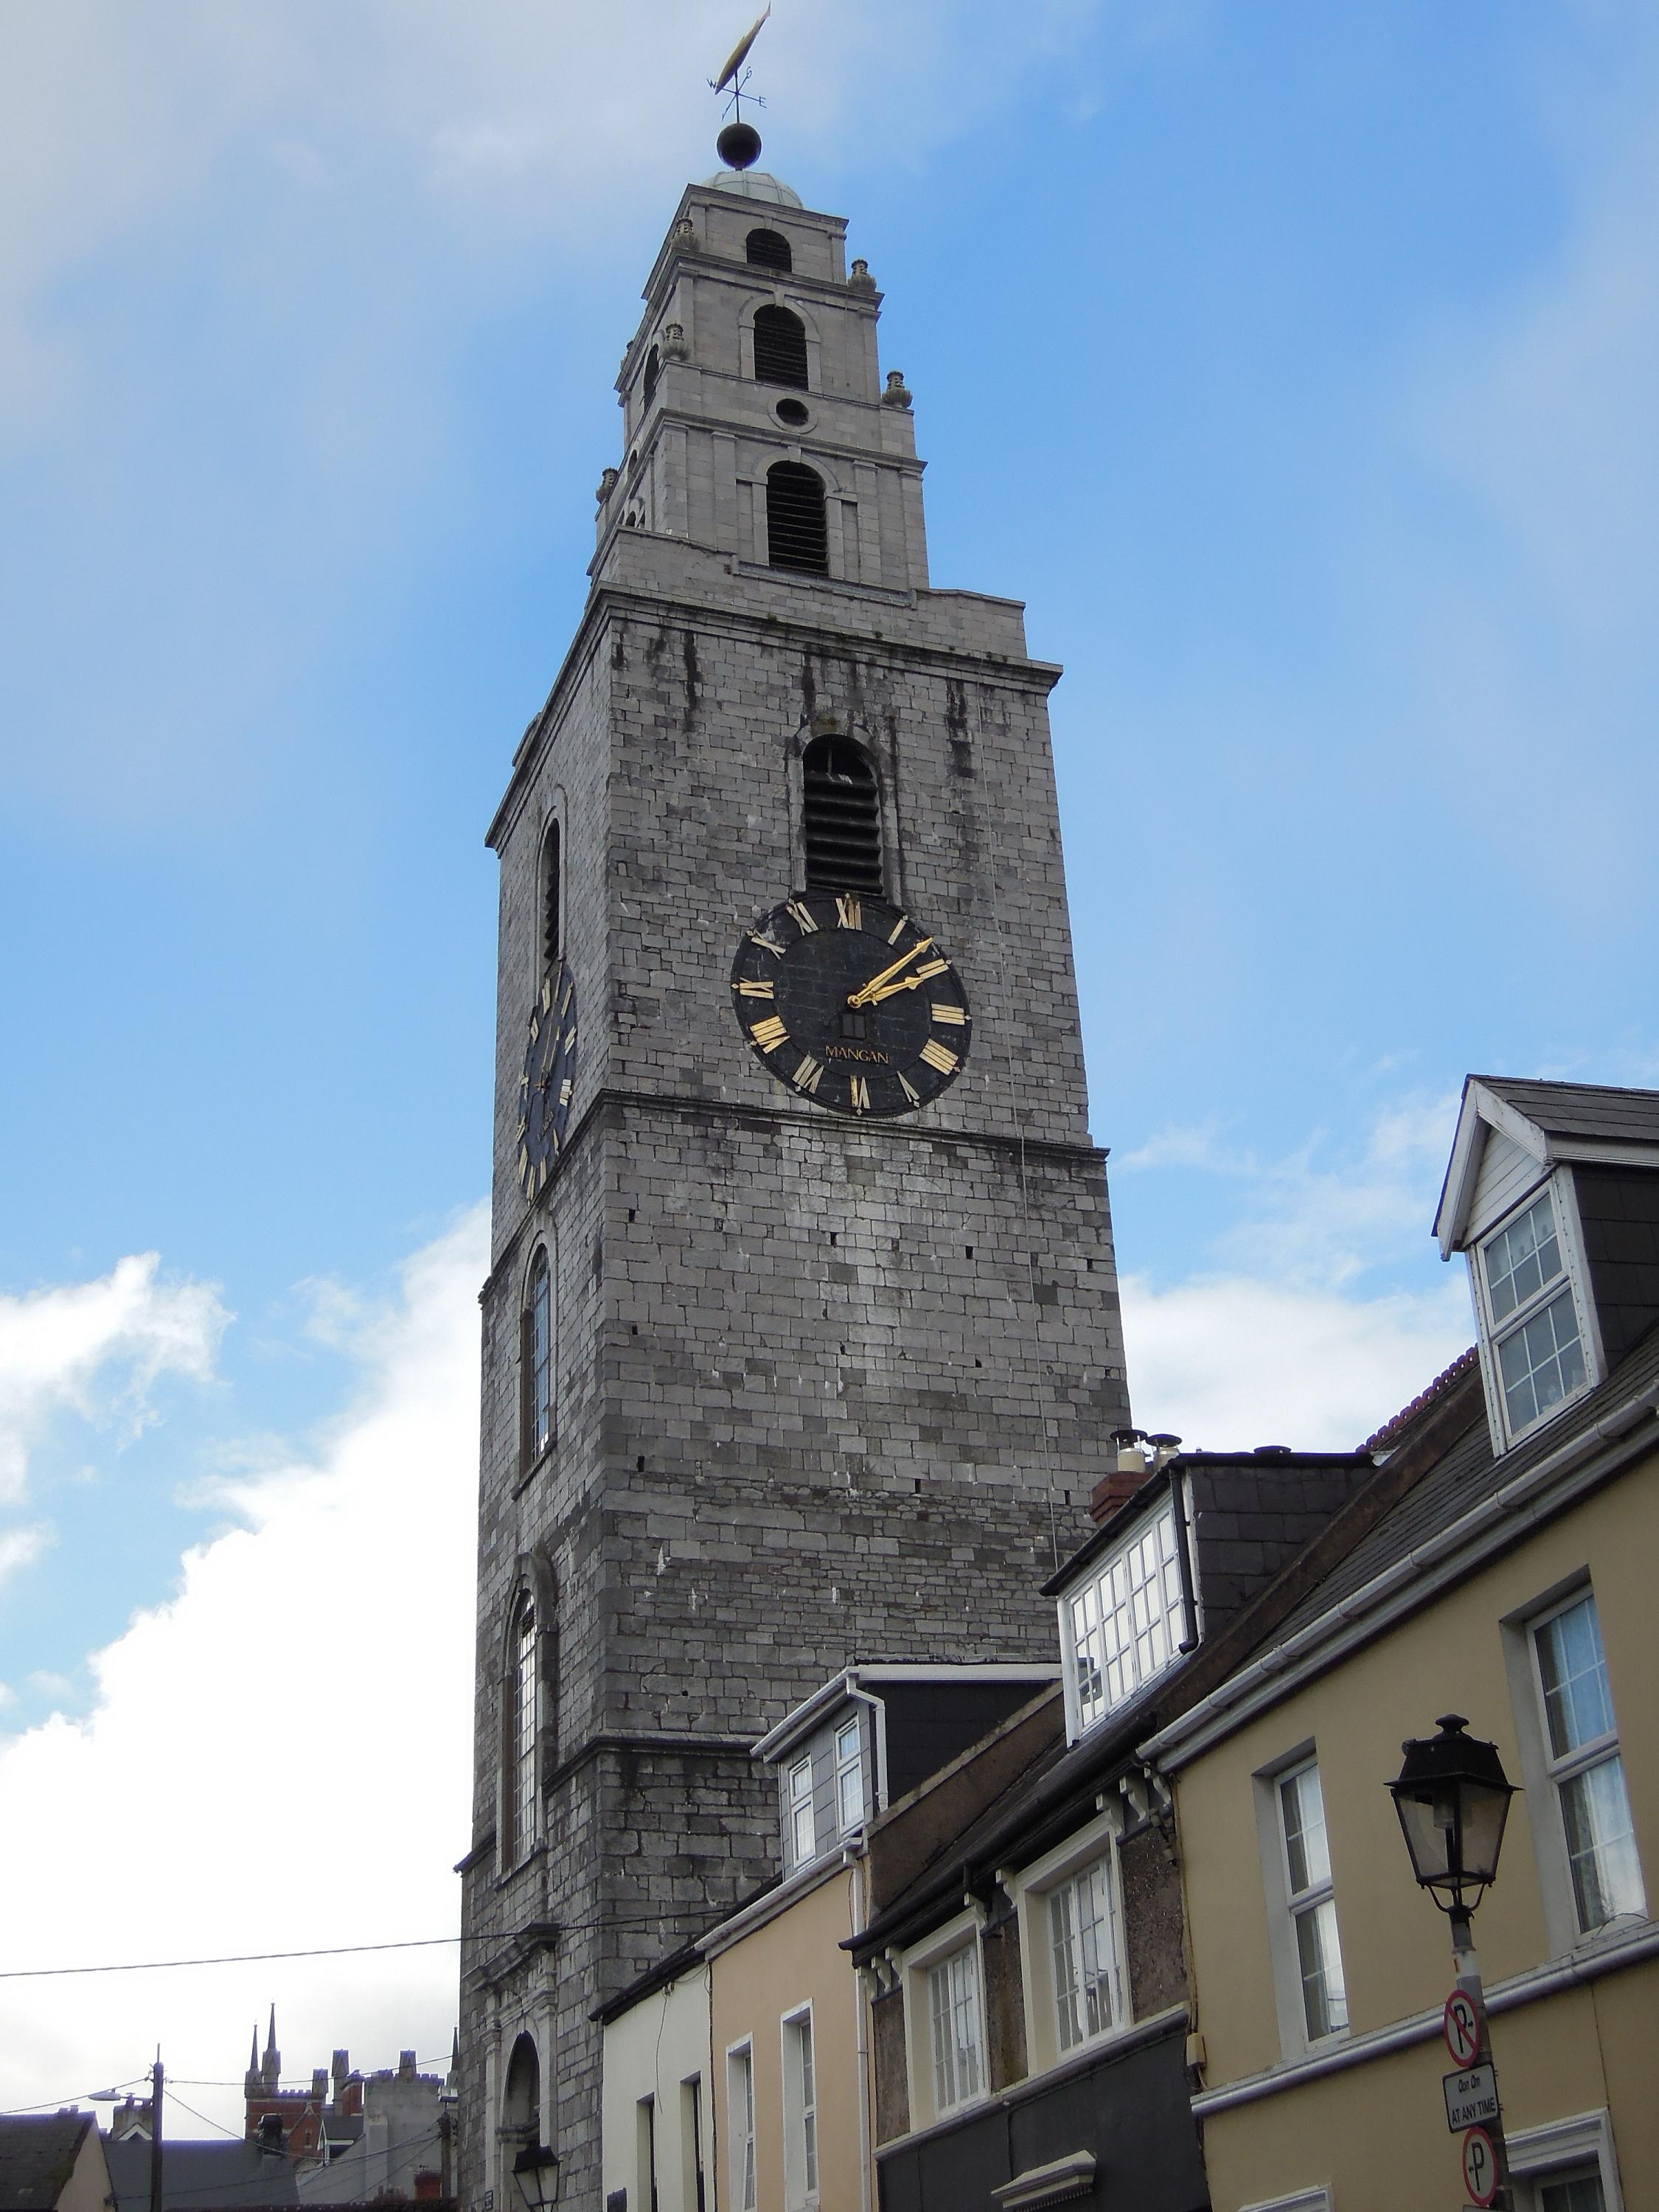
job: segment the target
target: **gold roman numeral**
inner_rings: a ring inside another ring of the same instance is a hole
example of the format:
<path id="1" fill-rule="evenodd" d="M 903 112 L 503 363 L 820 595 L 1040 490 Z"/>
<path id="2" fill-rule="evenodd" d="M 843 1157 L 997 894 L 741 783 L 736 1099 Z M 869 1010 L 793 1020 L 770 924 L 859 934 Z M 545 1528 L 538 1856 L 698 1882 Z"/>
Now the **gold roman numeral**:
<path id="1" fill-rule="evenodd" d="M 750 931 L 747 934 L 750 942 L 781 959 L 783 956 L 786 947 L 768 932 Z"/>
<path id="2" fill-rule="evenodd" d="M 933 1002 L 931 1010 L 933 1021 L 951 1026 L 965 1026 L 968 1020 L 966 1009 L 951 1002 Z"/>
<path id="3" fill-rule="evenodd" d="M 803 935 L 814 933 L 817 930 L 817 924 L 807 907 L 801 902 L 792 900 L 787 902 L 787 910 L 794 921 Z"/>
<path id="4" fill-rule="evenodd" d="M 792 1079 L 796 1087 L 813 1094 L 817 1093 L 823 1069 L 823 1064 L 809 1054 L 803 1057 L 797 1066 Z"/>
<path id="5" fill-rule="evenodd" d="M 921 963 L 914 972 L 918 981 L 947 971 L 949 963 L 942 957 Z"/>
<path id="6" fill-rule="evenodd" d="M 862 927 L 861 904 L 858 896 L 848 894 L 840 894 L 836 899 L 840 927 L 859 930 Z"/>
<path id="7" fill-rule="evenodd" d="M 558 1099 L 558 1105 L 562 1108 L 567 1108 L 570 1102 L 574 1089 L 574 1081 L 567 1078 L 561 1085 Z"/>
<path id="8" fill-rule="evenodd" d="M 764 1051 L 769 1053 L 775 1050 L 787 1040 L 788 1033 L 781 1018 L 773 1015 L 755 1024 L 750 1031 L 751 1039 Z"/>
<path id="9" fill-rule="evenodd" d="M 574 991 L 574 977 L 567 976 L 559 1007 L 559 1017 L 562 1021 L 568 1008 Z"/>
<path id="10" fill-rule="evenodd" d="M 886 940 L 890 945 L 895 945 L 908 925 L 908 915 L 901 914 L 893 929 L 890 933 Z"/>
<path id="11" fill-rule="evenodd" d="M 743 979 L 735 983 L 733 987 L 740 996 L 754 999 L 772 1000 L 775 999 L 775 982 L 769 979 Z"/>
<path id="12" fill-rule="evenodd" d="M 952 1074 L 960 1065 L 959 1055 L 934 1039 L 930 1038 L 921 1049 L 920 1056 L 922 1060 L 943 1074 Z"/>
<path id="13" fill-rule="evenodd" d="M 861 1076 L 854 1075 L 850 1079 L 850 1103 L 854 1111 L 862 1112 L 869 1110 L 871 1103 L 867 1080 Z"/>
<path id="14" fill-rule="evenodd" d="M 921 1103 L 921 1095 L 901 1072 L 896 1078 L 907 1098 L 913 1106 Z"/>
<path id="15" fill-rule="evenodd" d="M 550 975 L 544 977 L 539 994 L 539 1004 L 542 1012 L 550 1011 L 552 996 L 552 979 Z"/>

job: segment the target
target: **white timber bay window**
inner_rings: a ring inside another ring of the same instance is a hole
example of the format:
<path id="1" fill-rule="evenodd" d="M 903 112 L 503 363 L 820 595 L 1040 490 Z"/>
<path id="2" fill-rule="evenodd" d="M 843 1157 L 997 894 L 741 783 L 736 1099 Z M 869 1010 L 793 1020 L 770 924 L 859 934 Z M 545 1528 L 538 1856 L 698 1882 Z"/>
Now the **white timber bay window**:
<path id="1" fill-rule="evenodd" d="M 1067 1692 L 1073 1736 L 1079 1735 L 1135 1695 L 1176 1658 L 1188 1633 L 1174 1502 L 1167 1499 L 1131 1529 L 1124 1540 L 1091 1571 L 1088 1579 L 1060 1599 L 1060 1631 L 1067 1662 Z"/>
<path id="2" fill-rule="evenodd" d="M 1545 1765 L 1559 1813 L 1577 1933 L 1589 1936 L 1621 1917 L 1644 1916 L 1645 1899 L 1596 1605 L 1593 1594 L 1583 1592 L 1532 1625 L 1531 1640 L 1542 1711 Z"/>
<path id="3" fill-rule="evenodd" d="M 988 2087 L 982 1991 L 979 1957 L 981 1918 L 975 1911 L 963 1912 L 907 1954 L 902 1963 L 911 2127 L 923 2127 L 980 2099 Z"/>
<path id="4" fill-rule="evenodd" d="M 1088 2044 L 1112 2036 L 1129 2025 L 1130 2010 L 1116 1857 L 1117 1816 L 1107 1814 L 1013 1876 L 1002 1877 L 1013 1897 L 1018 1918 L 1027 2052 L 1032 2073 L 1051 2067 Z"/>
<path id="5" fill-rule="evenodd" d="M 730 2202 L 733 2212 L 757 2212 L 757 2191 L 755 2125 L 755 2089 L 752 2045 L 745 2042 L 729 2050 L 726 2055 L 727 2081 L 727 2133 L 730 2152 Z"/>
<path id="6" fill-rule="evenodd" d="M 1477 1254 L 1476 1279 L 1480 1319 L 1499 1401 L 1504 1441 L 1511 1442 L 1584 1389 L 1594 1378 L 1586 1344 L 1586 1328 L 1558 1193 L 1547 1188 L 1480 1244 Z"/>
<path id="7" fill-rule="evenodd" d="M 855 1716 L 838 1728 L 836 1737 L 836 1802 L 839 1832 L 844 1836 L 861 1827 L 866 1814 L 860 1727 Z"/>
<path id="8" fill-rule="evenodd" d="M 783 2021 L 784 2136 L 786 2202 L 789 2212 L 805 2212 L 818 2202 L 818 2168 L 812 2014 L 809 2006 Z"/>
<path id="9" fill-rule="evenodd" d="M 810 1755 L 795 1762 L 788 1770 L 787 1779 L 787 1829 L 792 1867 L 803 1867 L 814 1858 L 816 1841 L 812 1764 Z"/>
<path id="10" fill-rule="evenodd" d="M 1269 1932 L 1282 2049 L 1290 2056 L 1348 2029 L 1348 2010 L 1320 1772 L 1316 1759 L 1304 1753 L 1275 1771 L 1257 1777 L 1259 1829 L 1269 1913 Z"/>

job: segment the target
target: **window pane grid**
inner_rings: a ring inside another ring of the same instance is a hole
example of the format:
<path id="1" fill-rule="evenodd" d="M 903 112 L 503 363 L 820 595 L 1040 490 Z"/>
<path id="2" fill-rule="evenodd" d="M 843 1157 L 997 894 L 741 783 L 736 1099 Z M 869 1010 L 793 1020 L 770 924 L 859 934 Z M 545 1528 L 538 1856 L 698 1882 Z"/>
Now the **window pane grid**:
<path id="1" fill-rule="evenodd" d="M 1348 2026 L 1345 1979 L 1331 1883 L 1331 1869 L 1319 1769 L 1312 1763 L 1282 1778 L 1278 1788 L 1285 1863 L 1287 1897 L 1295 1940 L 1304 2022 L 1310 2042 L 1338 2033 Z"/>
<path id="2" fill-rule="evenodd" d="M 857 1721 L 848 1723 L 836 1735 L 836 1760 L 837 1815 L 840 1832 L 846 1834 L 861 1826 L 865 1813 L 860 1735 Z"/>
<path id="3" fill-rule="evenodd" d="M 1552 1779 L 1558 1795 L 1579 1932 L 1589 1934 L 1616 1918 L 1645 1911 L 1645 1899 L 1595 1598 L 1587 1595 L 1538 1625 L 1534 1635 Z"/>
<path id="4" fill-rule="evenodd" d="M 1049 1893 L 1050 1929 L 1059 2042 L 1062 2053 L 1111 2028 L 1121 2016 L 1121 1995 L 1115 1920 L 1109 1860 L 1103 1857 Z"/>
<path id="5" fill-rule="evenodd" d="M 789 1772 L 790 1824 L 790 1842 L 793 1862 L 797 1866 L 809 1862 L 815 1855 L 815 1828 L 811 1759 L 799 1761 Z"/>
<path id="6" fill-rule="evenodd" d="M 533 1841 L 536 1826 L 536 1748 L 538 1729 L 538 1692 L 536 1656 L 536 1623 L 533 1606 L 526 1602 L 519 1613 L 511 1680 L 512 1710 L 509 1750 L 512 1761 L 512 1854 L 515 1863 Z"/>
<path id="7" fill-rule="evenodd" d="M 1182 1605 L 1173 1507 L 1165 1507 L 1070 1603 L 1074 1678 L 1079 1722 L 1086 1729 L 1105 1711 L 1121 1704 L 1165 1667 L 1177 1650 Z"/>
<path id="8" fill-rule="evenodd" d="M 1582 1387 L 1587 1375 L 1571 1291 L 1564 1288 L 1549 1304 L 1498 1342 L 1497 1350 L 1507 1419 L 1511 1433 L 1517 1432 Z"/>
<path id="9" fill-rule="evenodd" d="M 943 2113 L 977 2094 L 982 2075 L 977 1988 L 973 1948 L 969 1945 L 933 1968 L 928 1975 L 936 2110 Z"/>
<path id="10" fill-rule="evenodd" d="M 1484 1253 L 1489 1300 L 1494 1322 L 1502 1322 L 1564 1271 L 1550 1193 L 1545 1192 L 1527 1211 L 1491 1240 Z"/>

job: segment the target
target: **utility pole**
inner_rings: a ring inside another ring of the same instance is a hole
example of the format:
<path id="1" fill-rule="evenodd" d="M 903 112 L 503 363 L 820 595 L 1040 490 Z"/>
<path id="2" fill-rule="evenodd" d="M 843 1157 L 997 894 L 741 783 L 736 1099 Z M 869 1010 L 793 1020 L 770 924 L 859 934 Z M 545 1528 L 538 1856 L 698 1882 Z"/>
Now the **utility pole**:
<path id="1" fill-rule="evenodd" d="M 162 2136 L 163 2069 L 158 2045 L 157 2056 L 152 2069 L 150 2182 L 149 2212 L 163 2212 L 163 2156 Z"/>

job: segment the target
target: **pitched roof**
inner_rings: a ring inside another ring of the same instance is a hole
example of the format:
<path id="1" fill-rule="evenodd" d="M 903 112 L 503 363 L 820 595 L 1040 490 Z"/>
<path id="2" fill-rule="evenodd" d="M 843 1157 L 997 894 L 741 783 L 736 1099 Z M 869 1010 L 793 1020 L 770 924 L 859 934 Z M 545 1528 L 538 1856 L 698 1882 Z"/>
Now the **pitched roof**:
<path id="1" fill-rule="evenodd" d="M 95 2118 L 89 2113 L 67 2110 L 52 2115 L 0 2116 L 0 2212 L 51 2212 L 72 2172 L 88 2130 L 96 2127 Z"/>
<path id="2" fill-rule="evenodd" d="M 163 2212 L 216 2212 L 218 2207 L 264 2208 L 297 2205 L 299 2199 L 293 2160 L 284 2154 L 264 2150 L 247 2139 L 173 2140 L 163 2143 Z M 150 2146 L 148 2137 L 136 2135 L 106 2143 L 106 2154 L 118 2212 L 149 2212 Z"/>
<path id="3" fill-rule="evenodd" d="M 1473 1076 L 1468 1080 L 1480 1083 L 1548 1135 L 1659 1146 L 1659 1091 L 1486 1076 Z"/>
<path id="4" fill-rule="evenodd" d="M 1498 1129 L 1536 1160 L 1540 1176 L 1562 1159 L 1624 1160 L 1640 1168 L 1659 1167 L 1659 1091 L 1471 1074 L 1465 1080 L 1457 1126 L 1433 1227 L 1445 1257 L 1462 1246 L 1489 1134 Z"/>
<path id="5" fill-rule="evenodd" d="M 1362 1449 L 1371 1453 L 1395 1450 L 1423 1415 L 1476 1365 L 1479 1348 L 1471 1345 L 1401 1409 L 1366 1439 Z"/>

